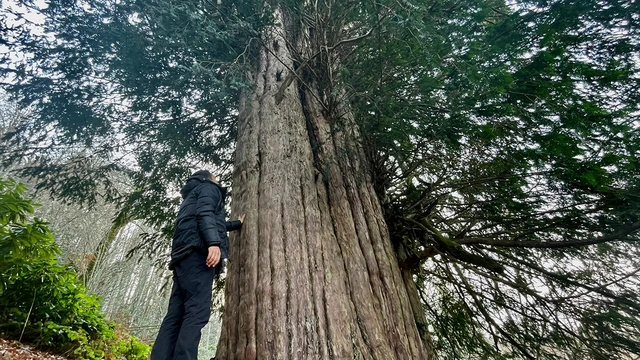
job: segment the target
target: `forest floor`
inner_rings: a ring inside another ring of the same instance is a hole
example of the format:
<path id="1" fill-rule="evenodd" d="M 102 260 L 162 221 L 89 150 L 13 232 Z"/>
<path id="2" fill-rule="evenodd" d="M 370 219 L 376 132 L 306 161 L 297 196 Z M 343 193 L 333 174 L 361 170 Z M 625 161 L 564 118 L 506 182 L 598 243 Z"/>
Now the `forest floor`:
<path id="1" fill-rule="evenodd" d="M 67 360 L 67 358 L 36 350 L 27 345 L 22 344 L 16 341 L 11 341 L 0 338 L 0 360 L 38 360 L 42 359 L 47 360 Z"/>

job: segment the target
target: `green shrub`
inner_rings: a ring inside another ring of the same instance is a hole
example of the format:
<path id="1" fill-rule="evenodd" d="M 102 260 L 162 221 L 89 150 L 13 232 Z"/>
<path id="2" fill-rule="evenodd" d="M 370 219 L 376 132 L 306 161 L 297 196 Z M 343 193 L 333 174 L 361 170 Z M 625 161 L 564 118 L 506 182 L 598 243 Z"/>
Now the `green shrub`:
<path id="1" fill-rule="evenodd" d="M 3 336 L 31 343 L 38 347 L 84 359 L 145 359 L 150 348 L 136 339 L 115 329 L 115 325 L 107 320 L 101 311 L 98 297 L 88 293 L 73 269 L 64 267 L 57 262 L 56 256 L 60 251 L 45 221 L 31 217 L 36 205 L 29 199 L 23 197 L 26 187 L 13 181 L 0 178 L 0 273 L 4 274 L 0 280 L 0 332 Z"/>
<path id="2" fill-rule="evenodd" d="M 118 338 L 115 346 L 112 350 L 115 357 L 119 359 L 138 360 L 142 360 L 147 359 L 150 351 L 150 346 L 142 342 L 137 338 L 127 334 L 121 334 Z"/>

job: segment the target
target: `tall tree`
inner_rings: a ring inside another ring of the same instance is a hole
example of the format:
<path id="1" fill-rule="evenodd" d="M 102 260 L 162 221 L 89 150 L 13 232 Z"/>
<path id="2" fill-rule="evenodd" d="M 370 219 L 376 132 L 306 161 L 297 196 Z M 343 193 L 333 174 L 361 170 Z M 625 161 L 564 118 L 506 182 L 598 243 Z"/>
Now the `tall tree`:
<path id="1" fill-rule="evenodd" d="M 24 61 L 4 61 L 9 87 L 24 103 L 37 109 L 39 116 L 8 136 L 21 155 L 4 158 L 14 163 L 29 158 L 24 174 L 56 173 L 41 184 L 63 197 L 91 203 L 97 195 L 119 204 L 126 219 L 145 219 L 160 232 L 145 237 L 141 249 L 148 251 L 169 234 L 176 200 L 166 196 L 196 165 L 215 164 L 228 175 L 233 160 L 233 213 L 247 212 L 247 220 L 241 235 L 232 240 L 219 358 L 435 358 L 430 333 L 442 357 L 551 358 L 578 356 L 600 358 L 638 352 L 638 296 L 628 290 L 637 287 L 638 176 L 638 68 L 638 5 L 632 1 L 519 1 L 507 6 L 503 1 L 386 1 L 372 2 L 224 1 L 51 1 L 42 9 L 25 0 L 22 5 L 45 16 L 44 32 L 34 32 L 25 13 L 6 7 L 3 42 L 24 54 Z M 108 177 L 94 175 L 121 170 L 135 181 L 130 192 L 119 192 Z"/>
<path id="2" fill-rule="evenodd" d="M 638 220 L 637 178 L 629 176 L 638 166 L 638 63 L 633 59 L 638 50 L 637 8 L 626 2 L 582 2 L 558 1 L 544 4 L 521 2 L 514 12 L 490 6 L 482 9 L 459 6 L 431 6 L 431 14 L 453 13 L 457 21 L 435 21 L 426 17 L 410 17 L 406 33 L 397 33 L 391 46 L 372 44 L 359 63 L 358 81 L 351 82 L 363 101 L 373 105 L 372 121 L 364 126 L 377 150 L 370 154 L 376 169 L 378 193 L 386 193 L 385 214 L 409 274 L 418 272 L 428 314 L 438 334 L 438 345 L 448 349 L 453 358 L 491 353 L 496 357 L 518 354 L 528 358 L 580 357 L 607 358 L 638 352 L 638 332 L 628 330 L 637 328 L 638 299 L 633 290 L 638 284 L 637 240 Z M 428 20 L 445 39 L 433 36 L 433 32 L 415 32 Z M 389 76 L 370 78 L 371 69 Z M 388 128 L 395 136 L 382 134 Z"/>

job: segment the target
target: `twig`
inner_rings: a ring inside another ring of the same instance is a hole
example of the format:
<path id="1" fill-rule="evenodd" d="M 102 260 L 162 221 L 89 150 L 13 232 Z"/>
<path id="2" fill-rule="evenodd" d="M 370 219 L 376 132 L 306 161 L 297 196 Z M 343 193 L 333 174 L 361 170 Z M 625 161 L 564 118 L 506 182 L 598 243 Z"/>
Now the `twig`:
<path id="1" fill-rule="evenodd" d="M 29 319 L 31 313 L 35 302 L 36 294 L 37 289 L 34 289 L 34 293 L 32 303 L 31 305 L 26 319 L 20 336 L 18 341 L 21 342 L 23 336 Z"/>

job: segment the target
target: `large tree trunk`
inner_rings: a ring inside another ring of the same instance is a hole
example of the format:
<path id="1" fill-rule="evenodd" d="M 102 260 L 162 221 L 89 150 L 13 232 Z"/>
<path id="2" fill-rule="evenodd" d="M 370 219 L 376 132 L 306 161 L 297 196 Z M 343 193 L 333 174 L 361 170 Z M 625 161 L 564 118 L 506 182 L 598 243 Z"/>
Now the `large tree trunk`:
<path id="1" fill-rule="evenodd" d="M 319 100 L 321 96 L 312 83 L 304 85 L 296 80 L 285 90 L 283 100 L 277 105 L 275 96 L 293 65 L 290 44 L 300 44 L 281 27 L 269 32 L 253 75 L 255 86 L 241 101 L 233 190 L 233 214 L 247 213 L 246 221 L 240 234 L 232 237 L 222 329 L 216 359 L 433 359 L 433 354 L 421 340 L 379 203 L 368 175 L 355 124 L 348 113 L 340 117 L 337 127 Z"/>

